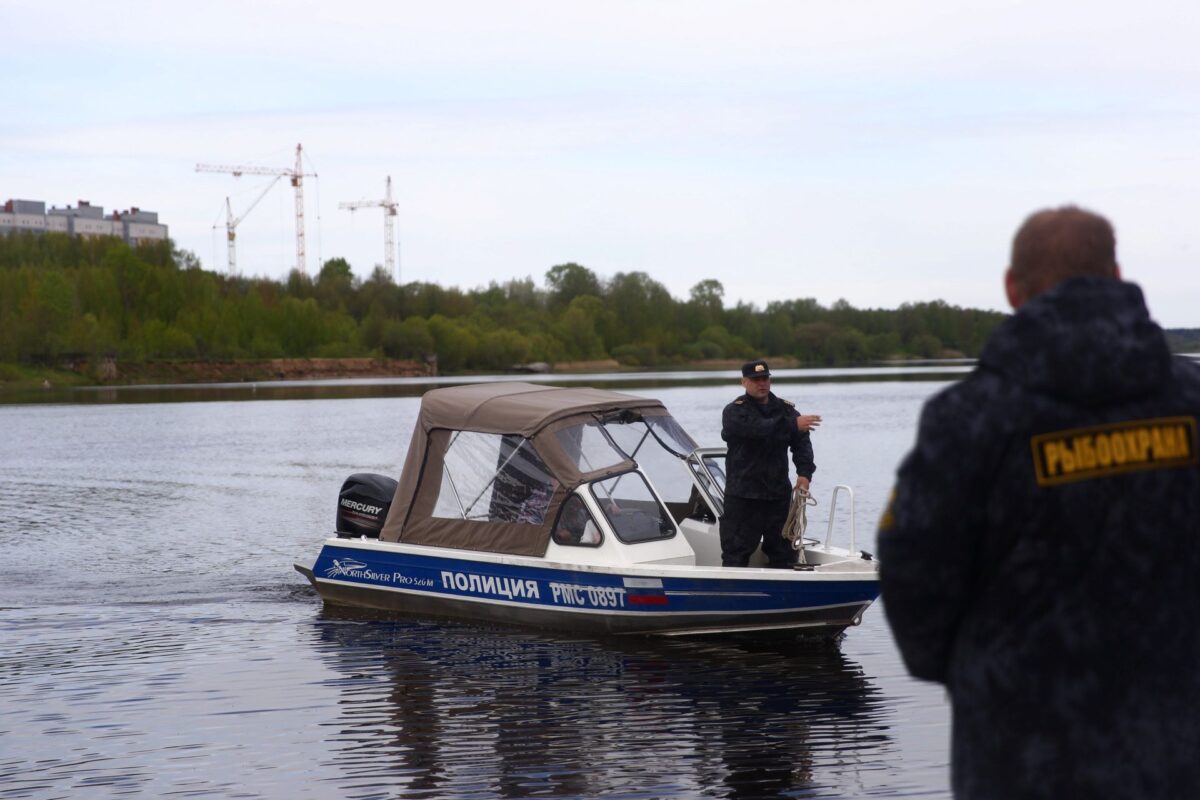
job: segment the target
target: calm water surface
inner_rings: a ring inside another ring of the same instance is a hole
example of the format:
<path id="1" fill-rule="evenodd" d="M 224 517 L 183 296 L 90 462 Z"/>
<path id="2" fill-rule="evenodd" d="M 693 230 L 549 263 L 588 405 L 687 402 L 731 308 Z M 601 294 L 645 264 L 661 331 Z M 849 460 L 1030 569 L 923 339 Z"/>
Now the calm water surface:
<path id="1" fill-rule="evenodd" d="M 336 491 L 352 471 L 399 472 L 420 401 L 405 396 L 150 403 L 138 402 L 0 405 L 0 797 L 475 798 L 598 798 L 948 797 L 948 709 L 940 688 L 907 678 L 878 605 L 836 646 L 568 638 L 518 630 L 413 620 L 386 620 L 324 609 L 291 564 L 312 559 L 333 525 Z M 810 516 L 810 530 L 826 528 L 829 488 L 843 482 L 855 487 L 859 546 L 872 550 L 876 523 L 897 463 L 911 445 L 920 403 L 948 380 L 902 381 L 780 382 L 775 391 L 826 419 L 814 438 L 818 467 L 814 488 L 822 504 Z M 641 389 L 662 399 L 701 444 L 719 445 L 719 411 L 738 391 L 731 381 Z"/>

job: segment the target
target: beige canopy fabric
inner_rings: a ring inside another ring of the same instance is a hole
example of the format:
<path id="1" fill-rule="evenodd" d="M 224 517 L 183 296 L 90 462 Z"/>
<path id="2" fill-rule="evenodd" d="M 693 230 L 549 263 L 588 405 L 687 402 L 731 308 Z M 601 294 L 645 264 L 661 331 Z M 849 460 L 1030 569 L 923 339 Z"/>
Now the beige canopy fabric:
<path id="1" fill-rule="evenodd" d="M 544 556 L 560 504 L 584 476 L 574 459 L 564 450 L 554 435 L 557 431 L 627 410 L 643 416 L 667 416 L 667 411 L 657 400 L 586 387 L 568 388 L 517 382 L 475 384 L 431 390 L 423 396 L 419 415 L 389 514 L 380 536 L 381 540 L 481 551 Z M 447 518 L 433 514 L 443 482 L 444 457 L 456 431 L 503 435 L 527 439 L 553 479 L 549 505 L 540 524 Z M 605 473 L 620 472 L 635 466 L 627 460 L 600 470 Z"/>
<path id="2" fill-rule="evenodd" d="M 568 388 L 517 382 L 478 384 L 431 390 L 423 396 L 418 426 L 429 430 L 435 428 L 516 434 L 529 438 L 550 423 L 563 418 L 627 408 L 663 408 L 659 401 L 590 387 Z"/>

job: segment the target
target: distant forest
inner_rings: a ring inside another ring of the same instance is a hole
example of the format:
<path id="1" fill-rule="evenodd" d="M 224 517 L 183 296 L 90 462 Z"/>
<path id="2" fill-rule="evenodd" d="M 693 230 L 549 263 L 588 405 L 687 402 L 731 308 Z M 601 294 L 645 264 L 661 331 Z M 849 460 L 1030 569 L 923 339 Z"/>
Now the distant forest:
<path id="1" fill-rule="evenodd" d="M 521 363 L 613 359 L 628 367 L 667 367 L 707 360 L 781 356 L 808 365 L 843 365 L 906 357 L 976 356 L 1003 314 L 956 307 L 940 301 L 901 305 L 898 309 L 856 309 L 842 299 L 825 308 L 812 298 L 776 300 L 761 308 L 744 302 L 726 308 L 720 282 L 701 279 L 681 301 L 645 272 L 621 272 L 606 278 L 575 262 L 550 267 L 540 285 L 529 276 L 470 290 L 418 282 L 396 285 L 382 267 L 361 281 L 342 257 L 326 260 L 315 277 L 293 271 L 285 281 L 229 276 L 201 269 L 197 258 L 167 241 L 132 248 L 117 239 L 82 239 L 59 233 L 0 235 L 0 363 L 53 364 L 66 358 L 114 356 L 128 361 L 371 356 L 419 360 L 436 353 L 441 372 L 504 370 Z"/>
<path id="2" fill-rule="evenodd" d="M 1200 329 L 1173 329 L 1166 332 L 1168 342 L 1172 351 L 1179 353 L 1200 353 Z"/>

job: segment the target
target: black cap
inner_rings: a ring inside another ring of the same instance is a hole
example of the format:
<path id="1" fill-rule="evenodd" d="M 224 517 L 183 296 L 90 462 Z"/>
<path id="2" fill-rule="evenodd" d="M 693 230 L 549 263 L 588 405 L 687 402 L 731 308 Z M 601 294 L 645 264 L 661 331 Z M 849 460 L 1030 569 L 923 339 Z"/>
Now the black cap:
<path id="1" fill-rule="evenodd" d="M 770 372 L 769 367 L 766 361 L 760 359 L 743 364 L 742 369 L 742 375 L 744 378 L 757 377 L 770 377 Z"/>

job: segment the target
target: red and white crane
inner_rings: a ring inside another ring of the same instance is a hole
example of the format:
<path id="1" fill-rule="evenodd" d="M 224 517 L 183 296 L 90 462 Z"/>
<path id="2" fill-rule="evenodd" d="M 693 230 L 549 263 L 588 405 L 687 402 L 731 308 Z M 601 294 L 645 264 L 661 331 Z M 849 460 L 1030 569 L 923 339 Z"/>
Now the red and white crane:
<path id="1" fill-rule="evenodd" d="M 342 202 L 338 205 L 340 209 L 348 209 L 352 211 L 362 208 L 373 207 L 381 207 L 384 211 L 384 267 L 391 276 L 394 282 L 399 284 L 399 276 L 396 270 L 395 254 L 396 250 L 394 232 L 394 219 L 397 215 L 398 204 L 392 198 L 392 180 L 389 175 L 386 180 L 386 190 L 384 200 Z"/>
<path id="2" fill-rule="evenodd" d="M 303 177 L 316 177 L 316 173 L 307 173 L 303 171 L 302 156 L 302 147 L 299 143 L 296 148 L 296 160 L 294 168 L 277 168 L 257 166 L 240 166 L 205 164 L 197 164 L 195 168 L 196 172 L 219 172 L 233 174 L 236 178 L 245 175 L 272 175 L 280 177 L 288 177 L 295 191 L 297 255 L 296 269 L 302 274 L 306 274 L 305 235 L 303 190 Z M 230 253 L 233 253 L 233 234 L 229 233 Z"/>

